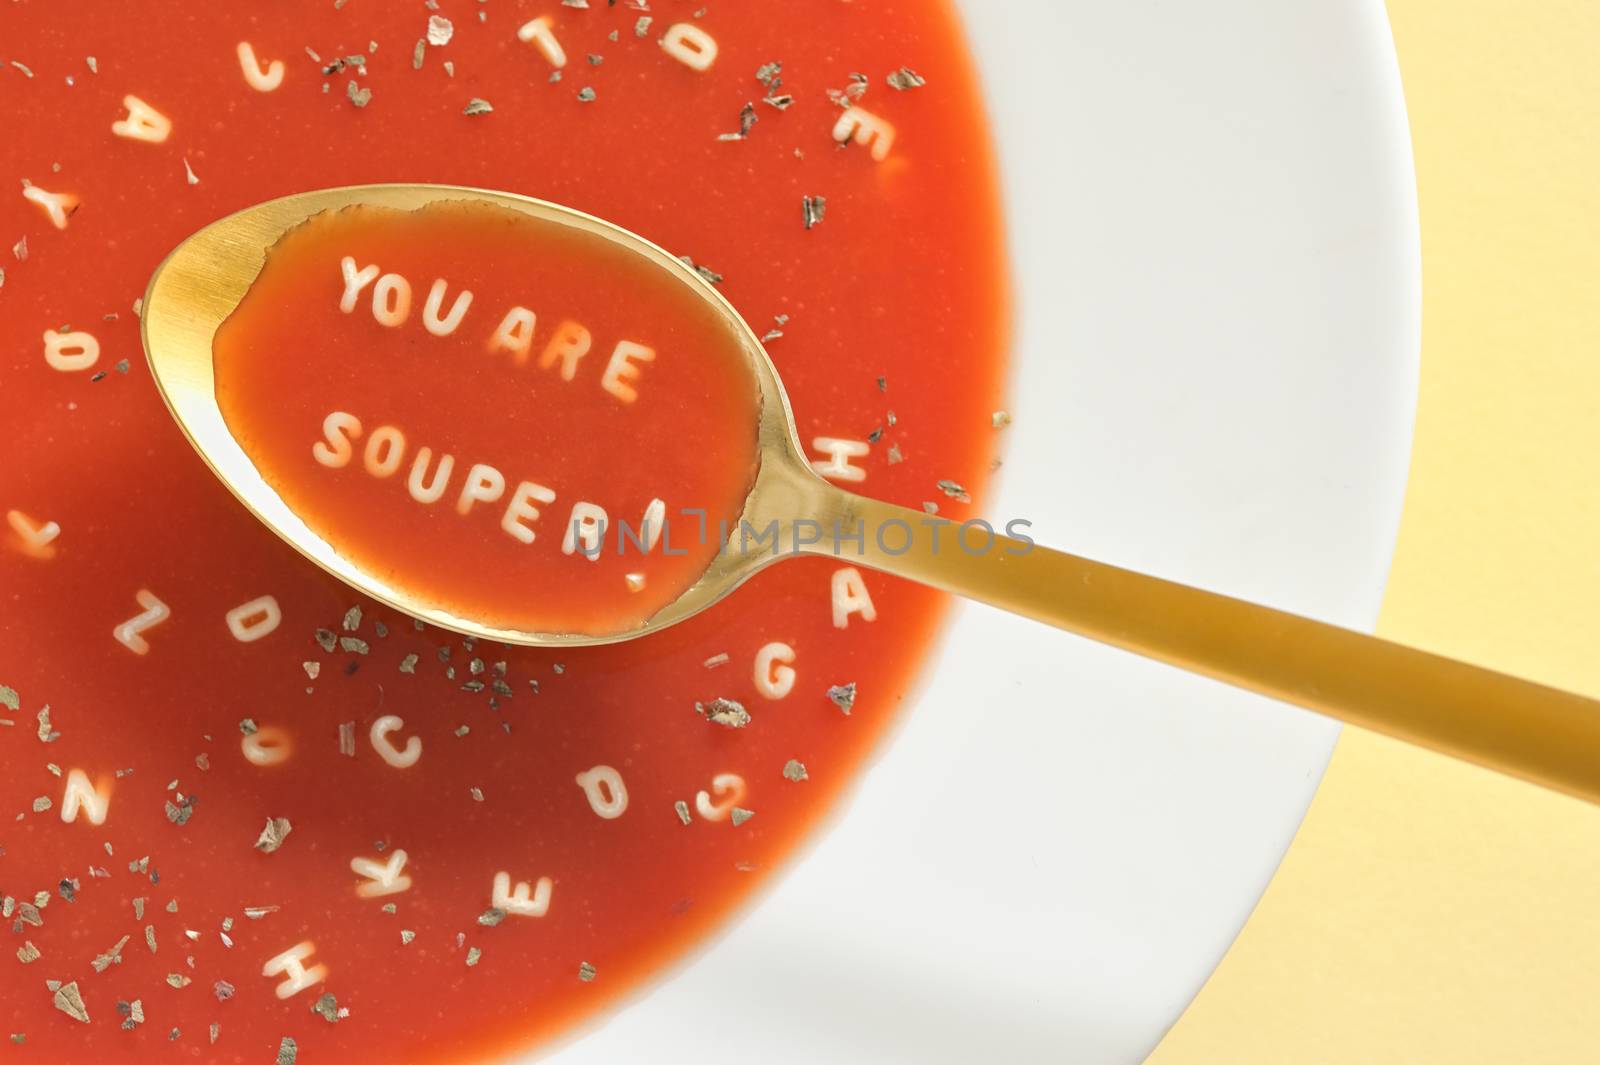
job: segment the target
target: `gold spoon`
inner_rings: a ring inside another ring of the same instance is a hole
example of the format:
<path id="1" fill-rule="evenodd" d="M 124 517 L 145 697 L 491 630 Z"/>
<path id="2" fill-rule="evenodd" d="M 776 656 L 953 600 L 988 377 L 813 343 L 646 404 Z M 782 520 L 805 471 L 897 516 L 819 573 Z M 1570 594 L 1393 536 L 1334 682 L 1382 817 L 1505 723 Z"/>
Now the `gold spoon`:
<path id="1" fill-rule="evenodd" d="M 835 555 L 837 542 L 804 543 L 795 528 L 808 520 L 826 529 L 867 529 L 848 557 L 860 564 L 989 604 L 1125 650 L 1586 799 L 1600 804 L 1600 702 L 1280 611 L 1003 537 L 983 553 L 937 548 L 928 536 L 912 536 L 903 554 L 889 551 L 873 531 L 900 522 L 916 530 L 925 514 L 846 492 L 815 474 L 805 456 L 782 384 L 756 335 L 714 288 L 677 258 L 628 231 L 568 208 L 502 192 L 436 185 L 376 185 L 317 191 L 267 202 L 219 220 L 187 239 L 157 268 L 144 299 L 143 340 L 155 380 L 180 426 L 208 465 L 254 514 L 307 557 L 357 589 L 414 617 L 461 633 L 512 644 L 568 646 L 603 643 L 647 635 L 706 609 L 780 556 L 776 551 L 725 550 L 686 592 L 636 629 L 612 636 L 515 631 L 485 625 L 427 604 L 350 563 L 285 505 L 230 434 L 215 401 L 211 339 L 262 270 L 267 251 L 288 229 L 326 211 L 362 204 L 412 210 L 441 201 L 486 201 L 553 224 L 575 227 L 626 247 L 680 278 L 688 295 L 715 304 L 741 339 L 759 394 L 759 471 L 744 505 L 743 520 L 762 532 L 775 522 L 783 543 L 799 542 L 800 553 Z"/>

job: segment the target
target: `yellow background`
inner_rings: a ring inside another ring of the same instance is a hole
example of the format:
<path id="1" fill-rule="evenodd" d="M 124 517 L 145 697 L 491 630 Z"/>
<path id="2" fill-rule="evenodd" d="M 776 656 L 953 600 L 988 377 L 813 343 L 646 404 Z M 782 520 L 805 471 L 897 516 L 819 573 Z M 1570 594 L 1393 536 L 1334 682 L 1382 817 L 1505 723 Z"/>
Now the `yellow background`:
<path id="1" fill-rule="evenodd" d="M 1422 382 L 1411 484 L 1379 631 L 1392 638 L 1600 696 L 1600 4 L 1597 0 L 1389 0 L 1417 154 L 1424 270 Z M 1214 976 L 1147 1065 L 1350 1065 L 1441 1062 L 1450 1065 L 1574 1065 L 1600 1060 L 1600 810 L 1347 728 L 1304 826 L 1254 915 Z"/>

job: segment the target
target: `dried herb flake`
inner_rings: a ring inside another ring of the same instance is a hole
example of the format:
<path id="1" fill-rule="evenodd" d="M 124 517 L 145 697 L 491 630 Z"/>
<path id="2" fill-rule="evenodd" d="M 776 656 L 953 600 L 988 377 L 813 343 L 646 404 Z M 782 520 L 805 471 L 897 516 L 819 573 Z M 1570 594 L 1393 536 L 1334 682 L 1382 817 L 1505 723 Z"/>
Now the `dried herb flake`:
<path id="1" fill-rule="evenodd" d="M 98 955 L 92 960 L 91 964 L 96 973 L 101 973 L 115 964 L 120 964 L 122 960 L 121 953 L 131 937 L 125 934 L 119 941 L 106 951 Z"/>
<path id="2" fill-rule="evenodd" d="M 323 993 L 310 1008 L 310 1012 L 317 1014 L 330 1024 L 336 1023 L 341 1019 L 339 1013 L 336 997 L 331 993 Z"/>
<path id="3" fill-rule="evenodd" d="M 82 1023 L 89 1024 L 90 1017 L 75 981 L 54 988 L 53 1004 L 55 1008 Z"/>
<path id="4" fill-rule="evenodd" d="M 899 91 L 906 91 L 924 86 L 926 83 L 926 79 L 908 67 L 903 67 L 887 75 L 887 83 L 893 88 Z"/>
<path id="5" fill-rule="evenodd" d="M 711 723 L 732 729 L 746 728 L 753 718 L 742 704 L 734 700 L 723 698 L 716 698 L 706 705 L 696 701 L 695 710 Z"/>
<path id="6" fill-rule="evenodd" d="M 286 818 L 279 817 L 268 819 L 255 844 L 255 848 L 265 853 L 272 853 L 278 850 L 291 832 L 292 828 L 291 822 Z"/>
<path id="7" fill-rule="evenodd" d="M 824 220 L 826 209 L 826 198 L 821 196 L 802 196 L 803 218 L 805 229 L 809 231 Z"/>

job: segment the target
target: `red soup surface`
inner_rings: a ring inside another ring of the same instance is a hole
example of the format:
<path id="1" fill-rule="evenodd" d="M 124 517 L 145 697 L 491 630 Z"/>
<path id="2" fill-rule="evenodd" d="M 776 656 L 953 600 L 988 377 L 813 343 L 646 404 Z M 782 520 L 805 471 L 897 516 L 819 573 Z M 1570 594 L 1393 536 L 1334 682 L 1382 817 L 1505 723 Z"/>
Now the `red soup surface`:
<path id="1" fill-rule="evenodd" d="M 475 643 L 366 603 L 261 526 L 202 465 L 167 414 L 141 357 L 136 301 L 163 255 L 210 220 L 272 197 L 341 184 L 418 181 L 498 188 L 559 202 L 611 220 L 702 266 L 760 333 L 787 385 L 803 441 L 845 487 L 963 520 L 995 461 L 1006 304 L 994 175 L 978 89 L 955 14 L 943 0 L 656 0 L 650 5 L 501 0 L 416 5 L 293 0 L 267 5 L 15 0 L 0 5 L 0 99 L 5 125 L 0 204 L 0 759 L 0 1052 L 44 1065 L 171 1061 L 375 1065 L 480 1062 L 546 1042 L 639 989 L 731 917 L 838 805 L 896 715 L 944 606 L 939 595 L 828 558 L 785 562 L 685 625 L 630 644 L 561 653 Z M 509 367 L 461 343 L 486 421 L 510 391 L 556 387 L 538 366 Z M 419 389 L 297 400 L 373 404 L 362 424 L 400 426 Z M 591 322 L 600 354 L 650 324 L 618 308 Z M 511 451 L 479 457 L 463 439 L 458 460 L 503 462 L 507 480 L 560 476 Z M 327 310 L 273 323 L 315 355 Z M 673 390 L 666 340 L 637 387 Z M 495 303 L 524 298 L 515 277 L 474 279 Z M 412 281 L 457 280 L 430 255 Z M 540 299 L 541 316 L 590 314 Z M 623 493 L 614 508 L 637 520 L 640 499 Z M 315 424 L 295 427 L 296 448 L 315 441 Z M 573 482 L 561 498 L 615 486 Z"/>
<path id="2" fill-rule="evenodd" d="M 269 253 L 262 272 L 213 340 L 217 400 L 232 435 L 285 502 L 350 562 L 429 605 L 494 627 L 534 632 L 608 634 L 633 629 L 692 585 L 718 550 L 718 536 L 697 534 L 737 520 L 756 471 L 757 388 L 740 334 L 722 307 L 698 294 L 693 283 L 623 243 L 593 231 L 482 202 L 453 201 L 409 211 L 361 206 L 319 215 L 289 231 Z"/>

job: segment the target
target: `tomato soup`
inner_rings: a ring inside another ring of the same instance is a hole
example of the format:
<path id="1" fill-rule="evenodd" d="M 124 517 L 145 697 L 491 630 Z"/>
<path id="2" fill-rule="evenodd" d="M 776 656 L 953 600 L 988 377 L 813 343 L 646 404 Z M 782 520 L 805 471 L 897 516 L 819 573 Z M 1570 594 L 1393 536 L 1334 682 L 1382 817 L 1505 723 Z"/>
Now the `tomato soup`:
<path id="1" fill-rule="evenodd" d="M 442 201 L 412 212 L 361 206 L 315 217 L 288 232 L 269 252 L 262 273 L 214 337 L 216 395 L 229 429 L 284 501 L 347 559 L 430 606 L 501 629 L 602 635 L 631 630 L 682 594 L 711 563 L 720 539 L 697 533 L 736 522 L 754 477 L 759 396 L 742 332 L 719 304 L 698 293 L 695 281 L 600 233 L 482 202 Z"/>
<path id="2" fill-rule="evenodd" d="M 942 596 L 830 558 L 774 566 L 705 614 L 635 643 L 557 653 L 465 640 L 364 601 L 261 526 L 199 461 L 165 410 L 140 352 L 138 298 L 163 255 L 206 223 L 265 199 L 335 185 L 412 180 L 502 189 L 570 205 L 637 232 L 700 269 L 766 340 L 819 470 L 847 488 L 958 519 L 973 517 L 1000 449 L 1006 308 L 996 184 L 980 96 L 956 14 L 944 0 L 652 0 L 651 4 L 506 0 L 409 5 L 309 0 L 260 5 L 17 0 L 0 5 L 0 173 L 0 591 L 0 1041 L 6 1057 L 49 1065 L 171 1061 L 369 1065 L 489 1062 L 551 1041 L 641 990 L 736 914 L 838 807 L 899 712 L 944 606 Z M 405 485 L 352 468 L 373 431 L 391 424 L 420 446 L 557 490 L 558 501 L 530 525 L 548 547 L 580 497 L 630 520 L 674 485 L 567 479 L 555 452 L 501 448 L 494 423 L 511 399 L 604 402 L 603 363 L 624 339 L 658 349 L 632 380 L 640 404 L 691 384 L 648 306 L 591 309 L 500 276 L 456 277 L 448 232 L 436 252 L 371 246 L 352 256 L 412 283 L 412 319 L 396 327 L 326 306 L 344 293 L 328 262 L 281 279 L 309 302 L 259 327 L 319 372 L 339 353 L 457 361 L 481 437 L 434 440 L 412 381 L 334 395 L 240 375 L 241 398 L 281 408 L 286 457 L 304 463 L 334 409 L 360 417 L 350 465 L 302 470 L 352 493 L 405 493 Z M 475 314 L 447 338 L 421 329 L 421 304 L 442 277 L 441 318 L 464 287 L 491 318 L 509 302 L 588 326 L 595 344 L 569 383 L 538 364 L 550 333 L 536 333 L 528 364 L 489 350 Z M 373 494 L 406 542 L 433 552 L 422 518 L 481 525 L 484 552 L 515 550 L 500 524 L 509 495 L 467 513 Z M 712 488 L 668 450 L 648 458 L 654 476 Z M 438 579 L 462 580 L 473 549 L 448 549 Z M 639 451 L 620 427 L 612 458 Z"/>

